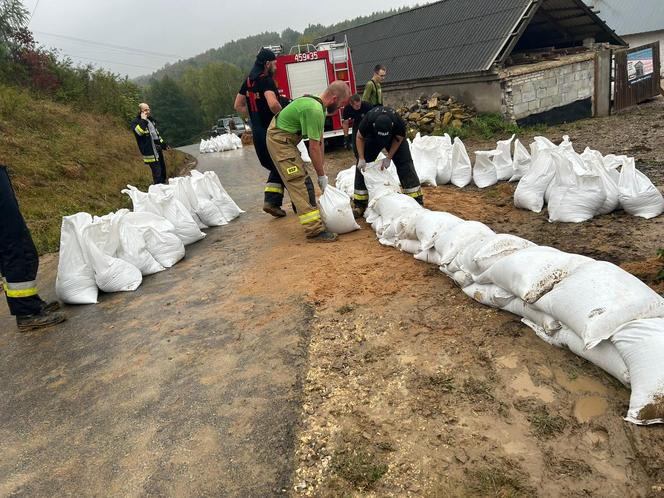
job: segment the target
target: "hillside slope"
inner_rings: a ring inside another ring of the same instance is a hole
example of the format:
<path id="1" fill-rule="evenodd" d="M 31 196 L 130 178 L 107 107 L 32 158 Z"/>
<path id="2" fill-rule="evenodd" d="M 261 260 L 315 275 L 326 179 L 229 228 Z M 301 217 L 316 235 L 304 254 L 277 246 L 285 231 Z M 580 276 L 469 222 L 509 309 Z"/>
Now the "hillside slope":
<path id="1" fill-rule="evenodd" d="M 143 165 L 133 137 L 127 126 L 118 120 L 109 117 L 82 113 L 64 105 L 34 98 L 30 93 L 0 84 L 0 163 L 8 166 L 20 205 L 40 254 L 58 250 L 61 217 L 84 210 L 98 216 L 130 205 L 128 198 L 119 193 L 128 183 L 144 189 L 152 182 L 149 168 Z M 172 176 L 185 167 L 190 157 L 179 151 L 167 151 L 168 174 Z"/>

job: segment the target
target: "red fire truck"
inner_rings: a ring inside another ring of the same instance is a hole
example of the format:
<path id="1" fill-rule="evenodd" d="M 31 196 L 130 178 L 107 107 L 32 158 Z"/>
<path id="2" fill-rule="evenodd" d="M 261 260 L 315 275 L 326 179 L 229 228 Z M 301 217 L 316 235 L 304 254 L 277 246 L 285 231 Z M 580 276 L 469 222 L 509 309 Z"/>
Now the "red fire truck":
<path id="1" fill-rule="evenodd" d="M 293 100 L 306 94 L 319 96 L 331 82 L 338 80 L 344 81 L 350 86 L 351 94 L 356 93 L 356 82 L 354 74 L 350 49 L 345 39 L 343 43 L 327 42 L 316 45 L 298 45 L 291 48 L 288 54 L 283 53 L 283 46 L 268 46 L 277 56 L 277 69 L 275 79 L 281 95 Z M 341 109 L 335 115 L 326 119 L 324 135 L 326 139 L 343 135 Z"/>

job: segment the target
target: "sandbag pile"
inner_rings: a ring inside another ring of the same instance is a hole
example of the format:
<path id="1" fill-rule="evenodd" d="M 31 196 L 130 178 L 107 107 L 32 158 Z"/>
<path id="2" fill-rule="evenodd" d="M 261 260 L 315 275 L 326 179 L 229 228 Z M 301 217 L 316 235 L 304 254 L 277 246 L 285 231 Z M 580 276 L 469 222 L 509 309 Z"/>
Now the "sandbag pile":
<path id="1" fill-rule="evenodd" d="M 472 166 L 464 144 L 457 136 L 453 141 L 447 133 L 441 136 L 422 136 L 418 133 L 410 144 L 411 153 L 416 171 L 422 185 L 436 186 L 450 183 L 462 189 L 472 181 Z"/>
<path id="2" fill-rule="evenodd" d="M 57 297 L 67 304 L 93 304 L 97 302 L 98 290 L 105 292 L 133 291 L 139 287 L 144 276 L 156 273 L 173 266 L 185 256 L 185 246 L 206 237 L 201 228 L 226 224 L 243 212 L 228 195 L 214 172 L 201 173 L 194 170 L 189 177 L 172 178 L 169 185 L 152 185 L 147 193 L 130 186 L 122 192 L 130 196 L 133 204 L 133 212 L 125 209 L 100 217 L 94 217 L 87 213 L 79 213 L 63 218 L 56 288 Z"/>
<path id="3" fill-rule="evenodd" d="M 213 137 L 208 140 L 202 138 L 199 147 L 199 153 L 212 153 L 238 149 L 243 147 L 243 142 L 241 138 L 231 132 Z"/>
<path id="4" fill-rule="evenodd" d="M 399 193 L 399 186 L 374 163 L 367 168 L 365 175 L 370 201 L 365 216 L 382 243 L 413 254 L 417 259 L 438 265 L 441 271 L 455 281 L 469 297 L 481 303 L 515 313 L 547 343 L 560 347 L 567 347 L 576 354 L 594 363 L 632 389 L 630 405 L 626 420 L 641 425 L 664 423 L 664 299 L 635 277 L 613 264 L 537 245 L 527 240 L 507 234 L 498 234 L 482 223 L 464 220 L 448 213 L 431 211 L 422 207 L 410 197 Z"/>

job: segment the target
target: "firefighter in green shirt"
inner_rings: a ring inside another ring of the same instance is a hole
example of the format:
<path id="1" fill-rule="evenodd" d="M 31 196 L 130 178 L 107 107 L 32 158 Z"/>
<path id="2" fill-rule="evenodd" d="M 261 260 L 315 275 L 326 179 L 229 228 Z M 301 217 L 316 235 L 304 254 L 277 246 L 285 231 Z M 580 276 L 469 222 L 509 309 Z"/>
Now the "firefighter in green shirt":
<path id="1" fill-rule="evenodd" d="M 325 242 L 337 240 L 337 235 L 327 231 L 321 219 L 312 188 L 308 188 L 311 183 L 296 145 L 303 139 L 309 139 L 309 151 L 313 166 L 318 176 L 318 182 L 322 192 L 329 182 L 324 169 L 324 126 L 326 114 L 331 115 L 348 103 L 350 96 L 350 87 L 344 81 L 335 81 L 319 96 L 305 96 L 294 100 L 273 118 L 267 133 L 267 146 L 271 157 L 282 179 L 303 226 L 307 237 L 310 241 Z"/>
<path id="2" fill-rule="evenodd" d="M 372 106 L 383 105 L 382 89 L 381 85 L 385 78 L 386 74 L 386 68 L 382 65 L 379 64 L 374 67 L 374 76 L 369 80 L 365 86 L 362 98 L 362 100 L 371 104 Z"/>

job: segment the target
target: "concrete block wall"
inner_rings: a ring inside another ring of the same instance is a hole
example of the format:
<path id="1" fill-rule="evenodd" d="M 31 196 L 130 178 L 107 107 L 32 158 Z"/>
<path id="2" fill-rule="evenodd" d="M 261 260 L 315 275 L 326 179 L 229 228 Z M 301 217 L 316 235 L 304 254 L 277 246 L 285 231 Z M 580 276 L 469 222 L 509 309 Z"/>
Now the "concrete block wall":
<path id="1" fill-rule="evenodd" d="M 506 118 L 516 120 L 575 102 L 593 96 L 595 65 L 594 60 L 588 60 L 508 77 L 502 82 L 503 94 L 501 111 Z"/>

